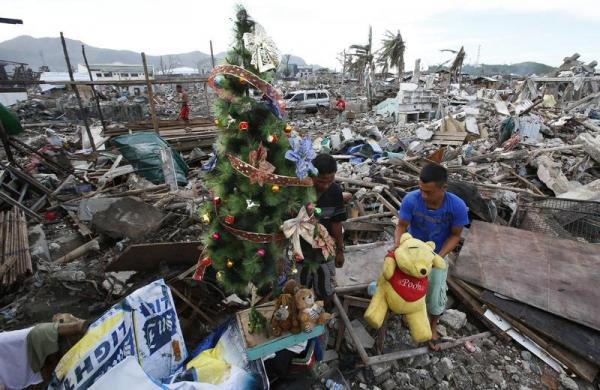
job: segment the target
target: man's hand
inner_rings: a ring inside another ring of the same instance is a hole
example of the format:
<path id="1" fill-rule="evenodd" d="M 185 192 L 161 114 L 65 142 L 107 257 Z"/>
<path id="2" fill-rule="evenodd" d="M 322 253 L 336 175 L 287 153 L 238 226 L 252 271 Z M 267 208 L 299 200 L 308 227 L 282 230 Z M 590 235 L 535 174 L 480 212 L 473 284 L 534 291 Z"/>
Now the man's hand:
<path id="1" fill-rule="evenodd" d="M 335 264 L 336 268 L 342 268 L 344 264 L 345 260 L 344 253 L 342 250 L 338 250 L 336 251 Z"/>
<path id="2" fill-rule="evenodd" d="M 399 219 L 394 233 L 394 247 L 390 250 L 393 251 L 400 245 L 401 236 L 405 233 L 406 233 L 408 229 L 409 223 L 401 219 Z"/>

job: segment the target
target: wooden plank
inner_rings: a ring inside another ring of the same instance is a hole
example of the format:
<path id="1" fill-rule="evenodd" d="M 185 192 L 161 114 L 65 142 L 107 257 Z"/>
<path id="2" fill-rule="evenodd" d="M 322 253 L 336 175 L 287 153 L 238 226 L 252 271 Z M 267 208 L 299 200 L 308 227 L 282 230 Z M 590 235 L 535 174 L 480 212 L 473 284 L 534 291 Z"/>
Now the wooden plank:
<path id="1" fill-rule="evenodd" d="M 153 93 L 153 89 L 150 80 L 147 66 L 146 55 L 142 51 L 141 56 L 143 64 L 145 80 L 150 108 L 151 115 L 154 131 L 159 134 L 159 128 L 156 113 L 155 103 Z"/>
<path id="2" fill-rule="evenodd" d="M 465 138 L 468 134 L 469 133 L 434 133 L 433 138 L 441 139 L 446 140 L 461 140 Z"/>
<path id="3" fill-rule="evenodd" d="M 362 187 L 372 188 L 379 187 L 388 188 L 389 186 L 385 184 L 369 182 L 362 180 L 360 180 L 352 179 L 340 176 L 336 176 L 335 181 L 343 183 L 346 183 L 356 185 Z"/>
<path id="4" fill-rule="evenodd" d="M 461 140 L 448 140 L 436 139 L 432 139 L 431 142 L 433 144 L 445 145 L 458 146 L 464 144 L 464 140 L 460 141 Z"/>
<path id="5" fill-rule="evenodd" d="M 600 273 L 595 271 L 600 265 L 600 251 L 597 245 L 570 240 L 560 240 L 538 233 L 477 221 L 473 221 L 457 262 L 451 269 L 452 275 L 464 280 L 587 326 L 600 330 L 600 291 L 597 287 L 600 283 Z"/>
<path id="6" fill-rule="evenodd" d="M 79 90 L 76 85 L 71 84 L 71 88 L 75 94 L 78 104 L 79 108 L 79 113 L 83 120 L 86 131 L 87 136 L 93 151 L 93 153 L 97 151 L 95 143 L 90 129 L 87 112 L 84 109 L 82 101 Z M 60 36 L 64 55 L 71 83 L 75 81 L 69 57 L 65 39 L 62 32 L 60 32 Z"/>
<path id="7" fill-rule="evenodd" d="M 200 256 L 202 244 L 200 240 L 190 242 L 173 242 L 142 244 L 136 244 L 128 246 L 119 257 L 112 262 L 106 267 L 106 271 L 121 271 L 132 270 L 137 271 L 158 269 L 159 263 L 163 261 L 169 264 L 195 264 Z"/>
<path id="8" fill-rule="evenodd" d="M 369 357 L 368 360 L 367 365 L 377 364 L 389 361 L 393 361 L 417 356 L 426 354 L 431 352 L 430 347 L 421 347 L 414 349 L 399 351 L 377 356 Z M 464 337 L 456 340 L 438 344 L 440 349 L 443 350 L 463 345 L 465 342 L 489 337 L 493 334 L 488 331 L 469 336 Z"/>
<path id="9" fill-rule="evenodd" d="M 52 193 L 48 188 L 43 185 L 33 177 L 19 169 L 16 168 L 10 165 L 3 165 L 4 168 L 9 171 L 12 175 L 17 177 L 22 181 L 28 183 L 31 187 L 39 192 L 39 193 L 48 195 Z"/>
<path id="10" fill-rule="evenodd" d="M 20 19 L 4 18 L 0 18 L 0 23 L 9 24 L 23 24 L 23 21 Z M 22 64 L 25 65 L 27 64 Z"/>
<path id="11" fill-rule="evenodd" d="M 394 215 L 395 215 L 395 213 L 389 212 L 382 212 L 380 213 L 368 214 L 366 215 L 350 218 L 345 221 L 346 222 L 355 222 L 384 217 L 390 217 Z"/>
<path id="12" fill-rule="evenodd" d="M 435 133 L 431 139 L 431 144 L 452 145 L 462 145 L 464 142 L 468 134 L 466 133 Z"/>
<path id="13" fill-rule="evenodd" d="M 360 231 L 381 232 L 384 230 L 383 226 L 371 223 L 365 222 L 343 222 L 342 224 L 345 231 Z"/>
<path id="14" fill-rule="evenodd" d="M 369 360 L 369 356 L 360 342 L 360 340 L 355 333 L 347 314 L 338 297 L 334 292 L 333 297 L 333 301 L 339 312 L 341 318 L 344 324 L 347 329 L 355 347 L 359 354 L 364 364 L 368 364 Z"/>
<path id="15" fill-rule="evenodd" d="M 530 339 L 534 343 L 548 356 L 558 361 L 570 369 L 575 373 L 589 382 L 593 382 L 598 373 L 598 366 L 556 344 L 543 338 L 523 324 L 502 311 L 498 310 L 498 313 L 493 313 L 498 317 L 507 322 L 511 325 L 513 329 L 509 329 L 507 333 L 511 334 L 511 337 L 515 336 L 515 332 Z"/>
<path id="16" fill-rule="evenodd" d="M 487 290 L 480 296 L 484 302 L 497 308 L 517 319 L 529 327 L 537 331 L 575 353 L 580 355 L 591 361 L 600 362 L 600 332 L 594 330 L 555 315 L 519 302 L 500 298 Z"/>
<path id="17" fill-rule="evenodd" d="M 347 247 L 345 253 L 345 263 L 343 267 L 336 270 L 336 280 L 338 288 L 343 288 L 347 287 L 364 285 L 376 280 L 380 274 L 385 256 L 389 248 L 393 246 L 392 242 L 383 242 L 376 246 L 369 246 L 361 250 L 349 250 L 351 247 Z"/>
<path id="18" fill-rule="evenodd" d="M 180 292 L 175 288 L 171 285 L 168 285 L 172 292 L 176 295 L 187 305 L 195 312 L 203 318 L 203 319 L 208 322 L 206 323 L 213 326 L 216 325 L 213 319 L 212 319 L 205 313 L 201 310 L 187 298 L 184 294 Z"/>
<path id="19" fill-rule="evenodd" d="M 0 190 L 0 201 L 3 201 L 13 206 L 17 207 L 21 209 L 31 218 L 39 221 L 42 220 L 42 216 L 37 213 L 34 211 L 19 203 L 15 200 L 10 197 Z"/>

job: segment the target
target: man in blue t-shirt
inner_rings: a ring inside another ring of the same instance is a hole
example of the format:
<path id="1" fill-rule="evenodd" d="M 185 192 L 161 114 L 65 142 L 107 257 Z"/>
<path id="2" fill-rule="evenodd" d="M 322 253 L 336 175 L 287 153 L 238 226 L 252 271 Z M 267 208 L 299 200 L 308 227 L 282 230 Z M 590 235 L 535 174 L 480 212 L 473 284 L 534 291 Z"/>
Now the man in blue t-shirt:
<path id="1" fill-rule="evenodd" d="M 433 241 L 436 247 L 435 251 L 448 262 L 447 256 L 458 245 L 463 227 L 469 223 L 468 216 L 468 210 L 463 200 L 451 193 L 447 192 L 447 170 L 440 165 L 431 163 L 423 168 L 420 173 L 419 189 L 408 193 L 403 199 L 399 213 L 399 221 L 396 227 L 394 241 L 395 248 L 399 245 L 400 238 L 405 232 L 409 232 L 413 237 L 425 242 Z M 443 270 L 433 268 L 429 276 L 429 283 L 426 300 L 432 334 L 430 349 L 439 350 L 439 338 L 437 332 L 437 326 L 439 318 L 445 309 L 447 288 L 446 283 L 448 267 Z"/>

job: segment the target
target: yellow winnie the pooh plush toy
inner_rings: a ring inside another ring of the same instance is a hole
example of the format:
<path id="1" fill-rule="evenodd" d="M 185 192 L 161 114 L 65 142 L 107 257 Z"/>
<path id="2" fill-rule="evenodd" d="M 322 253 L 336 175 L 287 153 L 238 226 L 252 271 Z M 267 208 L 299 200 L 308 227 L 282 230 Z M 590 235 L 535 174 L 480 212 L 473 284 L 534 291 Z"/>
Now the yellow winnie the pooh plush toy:
<path id="1" fill-rule="evenodd" d="M 399 247 L 387 254 L 384 261 L 382 273 L 377 282 L 377 288 L 364 316 L 365 320 L 373 327 L 377 329 L 381 327 L 388 309 L 398 314 L 403 314 L 407 323 L 412 337 L 415 342 L 422 342 L 430 340 L 432 336 L 427 314 L 425 298 L 428 286 L 428 276 L 433 266 L 442 269 L 446 267 L 444 260 L 434 252 L 435 243 L 431 241 L 426 243 L 413 237 L 408 233 L 404 233 L 401 238 Z"/>

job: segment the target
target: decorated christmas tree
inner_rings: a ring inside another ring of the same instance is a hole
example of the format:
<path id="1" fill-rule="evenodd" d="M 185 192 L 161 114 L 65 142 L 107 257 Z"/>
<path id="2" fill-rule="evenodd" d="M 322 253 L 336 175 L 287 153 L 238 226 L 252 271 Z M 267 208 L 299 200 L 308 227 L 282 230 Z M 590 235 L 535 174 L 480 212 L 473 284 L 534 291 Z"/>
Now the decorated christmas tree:
<path id="1" fill-rule="evenodd" d="M 292 135 L 293 129 L 283 120 L 285 107 L 278 92 L 270 83 L 279 64 L 279 54 L 273 42 L 265 33 L 264 29 L 250 18 L 243 7 L 238 7 L 234 29 L 235 41 L 226 59 L 226 64 L 215 68 L 209 78 L 209 84 L 219 96 L 214 108 L 215 123 L 220 130 L 214 155 L 204 166 L 204 179 L 212 194 L 212 201 L 200 210 L 202 221 L 209 227 L 204 238 L 205 256 L 198 266 L 196 278 L 202 278 L 205 268 L 211 266 L 217 271 L 217 279 L 227 291 L 243 292 L 250 283 L 258 287 L 273 285 L 282 274 L 295 272 L 295 262 L 303 259 L 299 241 L 301 235 L 315 246 L 329 244 L 321 229 L 315 229 L 315 215 L 319 210 L 313 207 L 314 195 L 310 175 L 317 173 L 310 161 L 315 157 L 310 139 Z M 288 245 L 287 237 L 291 239 L 290 261 L 284 261 L 284 253 Z M 307 258 L 304 265 L 314 267 Z"/>

